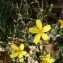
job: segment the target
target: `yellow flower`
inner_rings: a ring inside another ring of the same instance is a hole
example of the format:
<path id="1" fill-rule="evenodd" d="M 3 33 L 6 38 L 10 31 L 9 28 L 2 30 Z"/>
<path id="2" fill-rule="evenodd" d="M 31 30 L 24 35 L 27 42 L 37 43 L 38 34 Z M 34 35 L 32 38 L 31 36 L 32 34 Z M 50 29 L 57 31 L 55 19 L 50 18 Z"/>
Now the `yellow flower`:
<path id="1" fill-rule="evenodd" d="M 55 61 L 55 59 L 50 57 L 50 53 L 45 56 L 40 56 L 41 62 L 39 63 L 54 63 Z"/>
<path id="2" fill-rule="evenodd" d="M 40 19 L 37 19 L 36 22 L 36 27 L 33 27 L 29 28 L 29 32 L 35 34 L 36 34 L 33 41 L 36 45 L 38 42 L 39 42 L 41 37 L 45 40 L 49 40 L 49 39 L 48 35 L 43 32 L 48 32 L 51 28 L 51 26 L 49 25 L 45 25 L 47 26 L 42 27 L 42 23 Z"/>
<path id="3" fill-rule="evenodd" d="M 13 44 L 12 43 L 11 47 L 15 52 L 10 55 L 11 58 L 15 58 L 17 55 L 20 62 L 21 62 L 25 61 L 24 60 L 23 56 L 28 56 L 28 54 L 25 50 L 24 52 L 24 44 L 21 44 L 18 48 L 17 45 Z"/>
<path id="4" fill-rule="evenodd" d="M 59 21 L 60 25 L 61 23 L 60 28 L 63 28 L 63 20 L 60 19 Z"/>

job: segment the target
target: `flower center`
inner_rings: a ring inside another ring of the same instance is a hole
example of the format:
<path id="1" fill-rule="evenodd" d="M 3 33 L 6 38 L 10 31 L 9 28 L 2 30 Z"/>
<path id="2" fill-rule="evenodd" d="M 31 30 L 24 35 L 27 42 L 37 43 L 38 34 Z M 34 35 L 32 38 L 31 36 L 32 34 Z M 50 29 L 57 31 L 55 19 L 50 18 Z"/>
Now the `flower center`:
<path id="1" fill-rule="evenodd" d="M 39 29 L 39 33 L 43 33 L 43 32 L 42 28 L 40 31 Z"/>

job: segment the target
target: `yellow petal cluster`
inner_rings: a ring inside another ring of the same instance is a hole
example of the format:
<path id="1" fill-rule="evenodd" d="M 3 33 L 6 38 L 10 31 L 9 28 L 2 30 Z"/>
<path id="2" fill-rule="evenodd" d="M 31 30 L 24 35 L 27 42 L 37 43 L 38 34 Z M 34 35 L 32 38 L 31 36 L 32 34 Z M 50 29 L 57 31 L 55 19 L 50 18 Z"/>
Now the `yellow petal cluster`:
<path id="1" fill-rule="evenodd" d="M 17 55 L 20 62 L 24 62 L 24 60 L 23 56 L 28 56 L 29 54 L 25 51 L 24 50 L 24 44 L 20 44 L 19 48 L 17 45 L 13 44 L 12 43 L 11 47 L 15 52 L 10 55 L 11 58 L 15 58 Z"/>
<path id="2" fill-rule="evenodd" d="M 63 28 L 63 20 L 59 19 L 60 27 L 61 28 Z"/>
<path id="3" fill-rule="evenodd" d="M 49 40 L 49 38 L 47 34 L 44 32 L 48 32 L 51 28 L 51 26 L 49 25 L 47 25 L 43 27 L 42 24 L 41 20 L 39 19 L 37 19 L 36 22 L 36 27 L 33 27 L 29 28 L 29 32 L 33 34 L 36 34 L 33 41 L 36 45 L 38 42 L 39 42 L 41 37 L 45 40 Z"/>
<path id="4" fill-rule="evenodd" d="M 45 56 L 40 56 L 40 58 L 41 62 L 39 63 L 54 63 L 55 61 L 55 59 L 50 57 L 50 53 Z"/>

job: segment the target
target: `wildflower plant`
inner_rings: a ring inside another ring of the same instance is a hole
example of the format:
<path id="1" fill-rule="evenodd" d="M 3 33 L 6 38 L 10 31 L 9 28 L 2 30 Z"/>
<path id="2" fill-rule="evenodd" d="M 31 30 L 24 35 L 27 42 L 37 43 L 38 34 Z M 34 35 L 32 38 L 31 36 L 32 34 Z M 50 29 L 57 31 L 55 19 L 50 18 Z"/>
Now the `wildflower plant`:
<path id="1" fill-rule="evenodd" d="M 23 56 L 26 56 L 26 58 L 29 54 L 25 51 L 24 50 L 24 44 L 20 44 L 20 46 L 19 47 L 14 44 L 12 44 L 11 47 L 15 52 L 10 55 L 11 58 L 16 58 L 14 57 L 18 56 L 19 62 L 24 62 L 24 60 Z"/>
<path id="2" fill-rule="evenodd" d="M 49 25 L 47 25 L 43 27 L 40 19 L 37 19 L 36 22 L 36 27 L 32 28 L 34 27 L 30 28 L 29 27 L 29 32 L 33 34 L 36 34 L 36 36 L 35 36 L 33 41 L 36 45 L 38 43 L 41 37 L 45 40 L 49 40 L 50 39 L 47 34 L 44 33 L 47 32 L 51 29 L 51 26 Z"/>
<path id="3" fill-rule="evenodd" d="M 50 58 L 50 53 L 46 54 L 48 55 L 44 55 L 40 56 L 41 62 L 39 63 L 54 63 L 55 61 L 55 59 L 51 57 Z"/>

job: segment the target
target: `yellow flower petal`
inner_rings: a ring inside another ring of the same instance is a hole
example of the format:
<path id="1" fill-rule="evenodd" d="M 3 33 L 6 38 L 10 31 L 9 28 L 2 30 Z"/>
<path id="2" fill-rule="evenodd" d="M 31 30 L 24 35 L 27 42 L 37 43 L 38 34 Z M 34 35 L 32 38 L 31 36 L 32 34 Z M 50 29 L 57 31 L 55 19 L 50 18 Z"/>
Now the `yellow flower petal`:
<path id="1" fill-rule="evenodd" d="M 41 36 L 41 34 L 36 34 L 34 38 L 34 41 L 33 41 L 36 45 L 39 41 Z"/>
<path id="2" fill-rule="evenodd" d="M 26 57 L 30 55 L 25 51 L 22 51 L 22 55 L 26 56 Z"/>
<path id="3" fill-rule="evenodd" d="M 50 58 L 50 53 L 46 55 L 46 58 Z"/>
<path id="4" fill-rule="evenodd" d="M 40 57 L 41 62 L 39 63 L 47 63 L 47 61 L 46 56 L 40 56 Z"/>
<path id="5" fill-rule="evenodd" d="M 48 63 L 46 59 L 44 58 L 43 57 L 41 63 Z"/>
<path id="6" fill-rule="evenodd" d="M 54 63 L 55 61 L 55 59 L 51 58 L 46 59 L 48 58 L 42 58 L 42 59 L 41 63 Z"/>
<path id="7" fill-rule="evenodd" d="M 63 28 L 63 20 L 60 19 L 59 21 L 60 25 L 60 28 Z"/>
<path id="8" fill-rule="evenodd" d="M 35 27 L 36 28 L 31 27 L 30 29 L 29 27 L 29 32 L 34 34 L 38 33 L 39 30 Z"/>
<path id="9" fill-rule="evenodd" d="M 28 53 L 26 51 L 22 51 L 22 54 L 25 55 Z"/>
<path id="10" fill-rule="evenodd" d="M 13 44 L 12 43 L 11 48 L 16 51 L 19 50 L 21 50 L 16 46 L 18 45 Z"/>
<path id="11" fill-rule="evenodd" d="M 43 33 L 42 36 L 43 39 L 45 40 L 49 40 L 49 38 L 47 34 Z"/>
<path id="12" fill-rule="evenodd" d="M 22 58 L 24 56 L 20 53 L 18 56 L 18 58 Z"/>
<path id="13" fill-rule="evenodd" d="M 60 28 L 63 28 L 63 25 L 61 25 Z"/>
<path id="14" fill-rule="evenodd" d="M 24 56 L 28 57 L 30 55 L 28 53 Z"/>
<path id="15" fill-rule="evenodd" d="M 45 58 L 49 59 L 47 58 L 50 58 L 50 53 L 44 56 L 41 56 L 39 57 L 44 59 Z"/>
<path id="16" fill-rule="evenodd" d="M 22 50 L 24 50 L 24 44 L 21 44 L 19 48 Z"/>
<path id="17" fill-rule="evenodd" d="M 47 25 L 43 27 L 43 32 L 48 32 L 51 28 L 51 26 L 49 25 Z"/>
<path id="18" fill-rule="evenodd" d="M 59 23 L 63 24 L 63 19 L 62 21 L 60 18 Z"/>
<path id="19" fill-rule="evenodd" d="M 24 62 L 24 58 L 23 57 L 19 59 L 19 62 Z"/>
<path id="20" fill-rule="evenodd" d="M 39 63 L 51 63 L 55 62 L 55 59 L 50 57 L 50 53 L 49 53 L 45 56 L 40 56 L 40 59 L 43 60 Z"/>
<path id="21" fill-rule="evenodd" d="M 21 52 L 18 51 L 13 53 L 9 56 L 12 58 L 15 58 L 17 56 L 19 56 L 17 55 Z"/>
<path id="22" fill-rule="evenodd" d="M 55 61 L 55 59 L 51 58 L 48 60 L 47 59 L 48 63 L 54 63 Z"/>
<path id="23" fill-rule="evenodd" d="M 36 22 L 36 26 L 40 31 L 42 28 L 42 23 L 40 19 L 37 19 Z"/>

